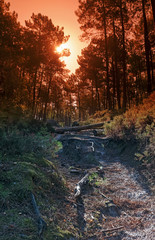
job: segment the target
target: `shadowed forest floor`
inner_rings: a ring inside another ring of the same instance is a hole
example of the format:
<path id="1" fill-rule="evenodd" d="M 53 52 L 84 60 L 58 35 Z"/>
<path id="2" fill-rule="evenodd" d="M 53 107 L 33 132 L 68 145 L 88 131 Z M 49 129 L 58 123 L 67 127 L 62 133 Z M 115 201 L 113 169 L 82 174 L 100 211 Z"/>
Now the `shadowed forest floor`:
<path id="1" fill-rule="evenodd" d="M 93 136 L 90 131 L 85 132 L 78 134 L 69 134 L 56 136 L 63 144 L 63 149 L 59 153 L 59 159 L 60 161 L 59 168 L 66 179 L 67 185 L 69 189 L 68 201 L 66 205 L 66 214 L 61 214 L 67 227 L 67 223 L 73 225 L 77 233 L 77 238 L 71 238 L 74 239 L 92 239 L 96 240 L 103 239 L 121 239 L 125 240 L 134 239 L 154 240 L 155 236 L 153 232 L 154 226 L 153 197 L 151 191 L 146 183 L 144 176 L 136 170 L 132 163 L 132 158 L 136 147 L 134 143 L 126 148 L 122 143 L 117 144 L 112 142 L 108 139 Z M 78 181 L 88 172 L 90 172 L 89 182 L 83 188 L 81 195 L 77 200 L 74 195 L 74 189 Z"/>

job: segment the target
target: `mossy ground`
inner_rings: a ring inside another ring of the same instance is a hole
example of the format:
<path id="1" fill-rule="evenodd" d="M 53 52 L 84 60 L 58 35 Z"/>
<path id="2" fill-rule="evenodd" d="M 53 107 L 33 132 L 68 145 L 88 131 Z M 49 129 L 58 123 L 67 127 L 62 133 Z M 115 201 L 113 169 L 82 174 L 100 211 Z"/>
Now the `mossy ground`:
<path id="1" fill-rule="evenodd" d="M 33 193 L 36 199 L 41 215 L 47 224 L 47 228 L 44 234 L 44 240 L 67 239 L 74 234 L 66 230 L 66 225 L 63 229 L 62 219 L 59 219 L 59 211 L 63 206 L 64 200 L 67 195 L 67 190 L 64 179 L 59 173 L 53 162 L 52 162 L 41 156 L 36 155 L 33 153 L 22 155 L 15 158 L 10 157 L 12 156 L 3 157 L 1 160 L 0 177 L 0 206 L 1 204 L 0 213 L 0 240 L 13 240 L 28 239 L 35 240 L 40 239 L 38 235 L 37 221 L 31 200 L 31 193 Z"/>

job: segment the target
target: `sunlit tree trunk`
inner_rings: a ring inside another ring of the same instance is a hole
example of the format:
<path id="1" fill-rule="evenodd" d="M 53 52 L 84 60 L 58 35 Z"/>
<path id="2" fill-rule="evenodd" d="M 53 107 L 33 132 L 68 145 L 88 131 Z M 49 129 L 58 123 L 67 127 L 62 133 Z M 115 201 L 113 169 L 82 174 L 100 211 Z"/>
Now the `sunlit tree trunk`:
<path id="1" fill-rule="evenodd" d="M 127 100 L 126 85 L 127 82 L 126 77 L 127 79 L 126 72 L 126 53 L 125 38 L 125 34 L 124 23 L 124 19 L 122 5 L 122 0 L 120 0 L 120 7 L 121 21 L 122 31 L 122 35 L 123 51 L 123 109 L 126 110 Z"/>
<path id="2" fill-rule="evenodd" d="M 24 68 L 21 68 L 21 69 L 19 73 L 20 83 L 20 90 L 19 95 L 20 93 L 20 98 L 19 103 L 21 104 L 26 103 L 24 102 L 28 99 L 23 99 L 23 89 L 24 91 L 23 86 L 25 87 L 25 74 L 26 72 Z"/>
<path id="3" fill-rule="evenodd" d="M 106 90 L 104 85 L 103 98 L 103 103 L 102 101 L 104 109 L 106 109 L 107 108 L 106 103 L 106 99 L 105 94 L 106 96 Z"/>
<path id="4" fill-rule="evenodd" d="M 114 62 L 112 57 L 112 71 L 113 85 L 113 106 L 112 106 L 114 110 L 115 108 L 115 100 L 116 90 L 115 92 L 116 88 L 116 79 L 115 75 L 116 77 L 115 73 Z"/>
<path id="5" fill-rule="evenodd" d="M 136 76 L 136 80 L 135 93 L 136 102 L 136 106 L 138 106 L 139 102 L 139 78 L 137 73 Z"/>
<path id="6" fill-rule="evenodd" d="M 147 71 L 147 90 L 148 94 L 150 94 L 152 90 L 151 78 L 150 69 L 150 61 L 149 57 L 150 53 L 150 46 L 148 34 L 148 30 L 146 17 L 145 10 L 145 0 L 142 0 L 142 8 L 143 12 L 144 28 L 144 32 L 145 48 L 146 63 Z"/>
<path id="7" fill-rule="evenodd" d="M 115 51 L 114 49 L 115 63 L 115 68 L 116 84 L 117 97 L 117 101 L 118 109 L 122 108 L 121 107 L 120 100 L 120 81 L 118 75 L 118 58 L 117 54 L 118 56 L 117 51 L 117 41 L 115 27 L 115 23 L 113 18 L 113 27 L 114 41 L 114 45 Z"/>
<path id="8" fill-rule="evenodd" d="M 139 87 L 140 95 L 140 101 L 142 104 L 143 96 L 143 92 L 144 90 L 142 84 L 143 83 L 142 80 L 142 74 L 141 76 L 142 72 L 142 64 L 140 58 L 139 60 L 139 79 L 140 83 Z"/>
<path id="9" fill-rule="evenodd" d="M 98 86 L 98 80 L 96 74 L 95 75 L 95 81 L 96 95 L 96 101 L 97 109 L 94 110 L 99 110 L 99 112 L 101 108 L 100 105 L 100 96 Z"/>
<path id="10" fill-rule="evenodd" d="M 39 100 L 41 92 L 43 77 L 43 71 L 42 71 L 39 77 L 40 79 L 39 78 L 40 82 L 39 87 L 38 89 L 36 102 L 35 107 L 34 114 L 36 115 L 39 103 Z"/>
<path id="11" fill-rule="evenodd" d="M 47 96 L 45 96 L 46 101 L 45 99 L 44 113 L 43 120 L 46 121 L 47 115 L 47 107 L 49 99 L 49 94 L 51 86 L 52 76 L 53 75 L 50 75 L 49 80 L 49 82 L 47 92 Z"/>
<path id="12" fill-rule="evenodd" d="M 32 115 L 34 116 L 35 105 L 36 97 L 36 88 L 37 74 L 37 70 L 36 70 L 34 75 L 33 82 L 33 97 L 32 110 Z"/>
<path id="13" fill-rule="evenodd" d="M 71 92 L 69 95 L 70 104 L 69 109 L 69 126 L 71 126 L 72 118 L 72 101 Z"/>
<path id="14" fill-rule="evenodd" d="M 94 92 L 93 85 L 93 81 L 92 79 L 91 93 L 91 105 L 90 114 L 94 114 L 95 110 L 94 112 Z"/>
<path id="15" fill-rule="evenodd" d="M 109 77 L 109 59 L 108 52 L 107 37 L 107 29 L 106 16 L 104 2 L 103 3 L 103 15 L 104 13 L 103 20 L 104 27 L 105 43 L 105 51 L 106 65 L 107 85 L 107 100 L 108 106 L 107 106 L 110 110 L 111 108 L 111 99 L 110 92 Z"/>
<path id="16" fill-rule="evenodd" d="M 80 92 L 79 83 L 78 86 L 78 107 L 79 117 L 79 121 L 81 121 L 81 103 L 80 96 Z"/>
<path id="17" fill-rule="evenodd" d="M 154 20 L 155 23 L 155 1 L 153 0 L 151 0 L 152 8 Z"/>
<path id="18" fill-rule="evenodd" d="M 154 68 L 152 55 L 152 51 L 150 49 L 150 53 L 151 67 L 151 71 L 152 75 L 151 73 L 152 77 L 152 87 L 154 88 L 155 87 L 154 78 Z"/>

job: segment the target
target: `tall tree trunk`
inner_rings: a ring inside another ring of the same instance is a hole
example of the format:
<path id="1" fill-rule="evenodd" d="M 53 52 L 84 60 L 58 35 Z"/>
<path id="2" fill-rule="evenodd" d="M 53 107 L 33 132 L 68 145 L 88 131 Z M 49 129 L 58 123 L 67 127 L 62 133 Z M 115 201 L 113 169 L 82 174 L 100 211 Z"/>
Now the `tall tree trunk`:
<path id="1" fill-rule="evenodd" d="M 78 102 L 79 116 L 79 121 L 81 121 L 81 106 L 80 93 L 80 89 L 78 84 Z"/>
<path id="2" fill-rule="evenodd" d="M 105 41 L 105 50 L 106 66 L 107 82 L 107 98 L 108 108 L 111 109 L 111 100 L 110 91 L 109 76 L 109 59 L 108 52 L 107 37 L 107 29 L 106 16 L 104 2 L 103 3 L 103 15 L 104 13 L 103 20 L 104 29 Z"/>
<path id="3" fill-rule="evenodd" d="M 117 101 L 118 109 L 121 109 L 120 96 L 120 82 L 118 74 L 118 62 L 117 47 L 117 41 L 115 27 L 115 23 L 113 18 L 113 26 L 114 42 L 114 46 L 115 50 L 114 48 L 115 63 L 115 69 L 116 85 L 117 97 Z"/>
<path id="4" fill-rule="evenodd" d="M 153 63 L 152 52 L 150 48 L 150 55 L 151 65 L 151 69 L 152 75 L 151 73 L 152 77 L 152 87 L 154 90 L 155 85 L 154 80 L 154 68 Z"/>
<path id="5" fill-rule="evenodd" d="M 39 100 L 41 92 L 42 85 L 43 79 L 43 70 L 40 75 L 40 83 L 37 96 L 35 107 L 34 112 L 35 116 L 36 114 L 39 102 Z"/>
<path id="6" fill-rule="evenodd" d="M 145 48 L 146 63 L 147 71 L 147 90 L 148 94 L 150 94 L 152 90 L 151 78 L 150 69 L 150 60 L 149 62 L 150 58 L 149 60 L 150 50 L 150 45 L 148 35 L 148 30 L 146 17 L 145 10 L 145 0 L 142 0 L 142 8 L 143 12 L 144 28 L 144 32 Z"/>
<path id="7" fill-rule="evenodd" d="M 34 115 L 35 106 L 36 96 L 36 86 L 37 74 L 37 70 L 36 70 L 34 75 L 33 82 L 33 98 L 32 111 L 32 115 Z"/>
<path id="8" fill-rule="evenodd" d="M 143 92 L 144 90 L 142 84 L 143 83 L 142 78 L 142 74 L 141 76 L 142 72 L 142 65 L 140 59 L 139 62 L 139 72 L 140 86 L 139 88 L 140 92 L 140 96 L 141 96 L 140 100 L 142 104 L 143 98 Z"/>
<path id="9" fill-rule="evenodd" d="M 22 104 L 24 104 L 22 103 L 26 100 L 24 99 L 23 98 L 23 90 L 22 92 L 23 89 L 25 77 L 25 69 L 23 69 L 25 68 L 21 69 L 19 75 L 20 73 L 20 99 L 19 103 Z"/>
<path id="10" fill-rule="evenodd" d="M 47 107 L 49 99 L 49 94 L 51 86 L 52 76 L 50 75 L 49 79 L 49 83 L 47 93 L 45 104 L 44 111 L 44 115 L 43 120 L 46 121 L 47 115 Z"/>
<path id="11" fill-rule="evenodd" d="M 97 109 L 98 110 L 100 111 L 101 110 L 100 105 L 100 97 L 98 87 L 98 80 L 96 75 L 95 77 L 95 81 L 96 95 Z"/>
<path id="12" fill-rule="evenodd" d="M 92 89 L 91 96 L 91 106 L 92 104 L 90 111 L 91 116 L 93 113 L 94 115 L 94 94 L 93 83 L 93 79 L 92 81 L 92 87 L 91 91 Z"/>
<path id="13" fill-rule="evenodd" d="M 139 102 L 139 81 L 138 74 L 136 74 L 136 81 L 135 94 L 136 102 L 136 106 L 138 106 Z"/>
<path id="14" fill-rule="evenodd" d="M 41 98 L 40 97 L 42 85 L 43 79 L 43 70 L 40 75 L 40 85 L 39 86 L 37 99 Z"/>
<path id="15" fill-rule="evenodd" d="M 115 100 L 116 90 L 115 92 L 116 85 L 115 87 L 116 83 L 116 79 L 115 75 L 116 77 L 115 72 L 114 64 L 113 57 L 112 58 L 112 70 L 113 84 L 113 109 L 115 109 Z"/>
<path id="16" fill-rule="evenodd" d="M 126 73 L 126 53 L 125 38 L 125 34 L 124 23 L 124 19 L 122 5 L 122 0 L 120 0 L 120 7 L 121 21 L 122 31 L 122 35 L 123 51 L 123 109 L 126 110 L 127 100 L 126 85 L 127 80 L 125 79 L 127 78 Z"/>
<path id="17" fill-rule="evenodd" d="M 69 126 L 71 126 L 72 118 L 72 103 L 71 92 L 69 95 L 70 104 L 69 109 Z"/>
<path id="18" fill-rule="evenodd" d="M 104 84 L 103 91 L 102 100 L 103 108 L 106 109 L 107 108 L 106 103 L 106 91 L 105 86 Z"/>
<path id="19" fill-rule="evenodd" d="M 152 8 L 154 20 L 155 23 L 155 1 L 153 0 L 151 0 Z"/>

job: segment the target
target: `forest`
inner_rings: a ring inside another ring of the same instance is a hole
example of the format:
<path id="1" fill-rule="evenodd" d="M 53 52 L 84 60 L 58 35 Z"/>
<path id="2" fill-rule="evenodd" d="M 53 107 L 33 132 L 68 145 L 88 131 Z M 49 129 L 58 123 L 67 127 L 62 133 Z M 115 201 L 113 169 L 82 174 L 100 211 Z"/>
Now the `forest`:
<path id="1" fill-rule="evenodd" d="M 107 109 L 125 110 L 142 102 L 154 89 L 154 23 L 151 2 L 143 0 L 115 1 L 79 1 L 79 7 L 76 12 L 77 18 L 83 33 L 81 37 L 89 42 L 88 46 L 82 50 L 81 56 L 78 56 L 78 61 L 79 67 L 74 74 L 69 74 L 69 70 L 65 69 L 65 63 L 60 60 L 60 56 L 69 54 L 68 50 L 61 53 L 55 51 L 56 47 L 67 41 L 69 37 L 64 34 L 63 28 L 54 25 L 51 19 L 41 14 L 32 14 L 31 19 L 26 21 L 24 28 L 18 21 L 18 15 L 14 12 L 10 12 L 8 4 L 2 1 L 0 6 L 1 10 L 0 47 L 0 87 L 1 109 L 7 107 L 7 109 L 16 107 L 34 118 L 46 121 L 47 118 L 52 118 L 63 122 L 68 119 L 75 119 L 84 120 L 87 116 L 92 115 L 96 112 Z"/>
<path id="2" fill-rule="evenodd" d="M 65 49 L 60 52 L 56 49 L 69 40 L 70 35 L 65 35 L 64 28 L 54 24 L 52 19 L 41 13 L 33 13 L 30 19 L 25 21 L 25 26 L 21 25 L 18 19 L 18 13 L 10 10 L 10 3 L 4 0 L 0 0 L 0 240 L 20 240 L 24 239 L 35 240 L 130 240 L 134 239 L 153 240 L 154 203 L 155 135 L 155 32 L 155 4 L 153 0 L 78 0 L 78 8 L 74 12 L 82 32 L 80 39 L 88 44 L 77 58 L 78 67 L 73 74 L 67 67 L 62 57 L 70 57 L 70 49 Z"/>

